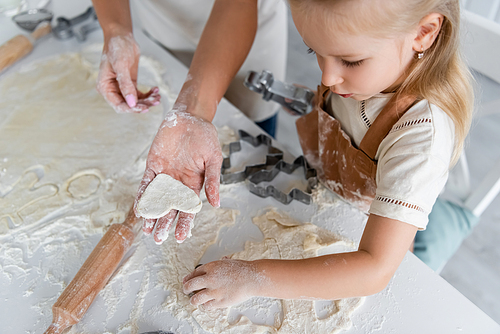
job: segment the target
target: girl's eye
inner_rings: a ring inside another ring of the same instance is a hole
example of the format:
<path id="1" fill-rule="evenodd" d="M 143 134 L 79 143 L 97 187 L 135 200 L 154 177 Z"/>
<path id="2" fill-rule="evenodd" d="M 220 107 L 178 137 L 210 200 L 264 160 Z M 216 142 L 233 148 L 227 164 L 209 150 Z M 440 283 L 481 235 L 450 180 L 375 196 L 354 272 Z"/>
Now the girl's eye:
<path id="1" fill-rule="evenodd" d="M 349 68 L 354 67 L 360 66 L 363 62 L 365 60 L 354 61 L 356 62 L 350 62 L 342 59 L 341 61 L 344 66 Z"/>
<path id="2" fill-rule="evenodd" d="M 308 48 L 307 53 L 310 54 L 316 54 L 316 53 L 312 48 Z"/>

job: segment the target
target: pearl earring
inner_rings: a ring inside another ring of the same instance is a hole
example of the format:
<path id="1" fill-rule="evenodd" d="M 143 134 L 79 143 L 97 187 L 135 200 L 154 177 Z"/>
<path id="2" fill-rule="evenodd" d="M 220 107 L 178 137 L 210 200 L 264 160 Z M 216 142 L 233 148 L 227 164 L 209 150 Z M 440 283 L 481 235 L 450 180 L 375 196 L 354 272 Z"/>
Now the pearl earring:
<path id="1" fill-rule="evenodd" d="M 424 49 L 422 44 L 421 46 L 421 50 L 417 55 L 418 59 L 422 59 L 424 54 Z"/>

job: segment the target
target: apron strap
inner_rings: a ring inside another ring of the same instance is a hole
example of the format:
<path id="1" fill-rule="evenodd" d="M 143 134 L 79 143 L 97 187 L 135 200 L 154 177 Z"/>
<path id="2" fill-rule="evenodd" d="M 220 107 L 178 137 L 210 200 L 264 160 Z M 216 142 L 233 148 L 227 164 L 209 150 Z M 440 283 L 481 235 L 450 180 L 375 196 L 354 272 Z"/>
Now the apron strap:
<path id="1" fill-rule="evenodd" d="M 389 101 L 377 117 L 370 127 L 360 143 L 359 148 L 361 150 L 371 159 L 375 161 L 375 156 L 382 140 L 385 138 L 395 124 L 406 111 L 416 102 L 417 98 L 415 95 L 403 95 L 395 94 Z"/>
<path id="2" fill-rule="evenodd" d="M 329 87 L 324 85 L 321 83 L 317 88 L 316 107 L 318 107 L 323 110 L 327 110 L 326 109 L 324 105 L 327 99 L 325 97 L 330 91 Z"/>

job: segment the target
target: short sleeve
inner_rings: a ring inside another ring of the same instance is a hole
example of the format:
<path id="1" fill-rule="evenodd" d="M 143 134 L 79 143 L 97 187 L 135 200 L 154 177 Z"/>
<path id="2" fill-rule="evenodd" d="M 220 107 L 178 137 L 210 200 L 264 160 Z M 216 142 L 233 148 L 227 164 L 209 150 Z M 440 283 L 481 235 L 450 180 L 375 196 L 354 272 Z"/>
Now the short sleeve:
<path id="1" fill-rule="evenodd" d="M 420 230 L 425 229 L 428 222 L 428 216 L 438 196 L 446 183 L 454 144 L 453 123 L 443 111 L 434 106 L 432 111 L 426 106 L 427 111 L 411 113 L 398 122 L 381 144 L 377 153 L 378 157 L 377 173 L 376 177 L 377 189 L 375 198 L 371 205 L 369 213 L 401 221 L 415 226 Z"/>

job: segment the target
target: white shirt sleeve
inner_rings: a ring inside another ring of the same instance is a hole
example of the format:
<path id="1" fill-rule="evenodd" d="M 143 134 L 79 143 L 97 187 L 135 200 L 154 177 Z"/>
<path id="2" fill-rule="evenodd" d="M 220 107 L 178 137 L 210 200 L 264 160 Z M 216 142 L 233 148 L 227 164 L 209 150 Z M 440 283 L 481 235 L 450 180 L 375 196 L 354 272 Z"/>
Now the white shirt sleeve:
<path id="1" fill-rule="evenodd" d="M 376 180 L 377 186 L 376 196 L 370 208 L 369 213 L 401 221 L 415 226 L 419 229 L 425 229 L 428 222 L 428 216 L 439 194 L 447 181 L 449 168 L 454 145 L 454 126 L 452 121 L 442 110 L 426 101 L 420 101 L 398 121 L 380 145 L 376 158 L 378 160 Z"/>

